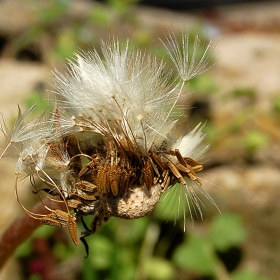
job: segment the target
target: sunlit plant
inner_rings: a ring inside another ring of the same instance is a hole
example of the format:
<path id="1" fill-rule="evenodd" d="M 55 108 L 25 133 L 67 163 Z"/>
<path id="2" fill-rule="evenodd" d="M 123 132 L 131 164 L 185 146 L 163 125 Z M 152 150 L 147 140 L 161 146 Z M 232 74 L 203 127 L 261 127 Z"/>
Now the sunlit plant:
<path id="1" fill-rule="evenodd" d="M 30 216 L 44 224 L 60 227 L 68 227 L 73 242 L 78 246 L 79 240 L 76 224 L 77 219 L 81 219 L 85 231 L 81 233 L 80 239 L 88 250 L 85 237 L 94 233 L 113 216 L 125 219 L 135 219 L 146 216 L 154 209 L 162 195 L 171 188 L 176 188 L 180 207 L 184 214 L 193 209 L 196 214 L 202 217 L 201 207 L 203 204 L 197 195 L 196 190 L 202 193 L 215 205 L 214 201 L 202 187 L 202 179 L 196 174 L 204 168 L 200 160 L 209 146 L 203 143 L 205 135 L 200 124 L 185 135 L 174 139 L 171 133 L 179 118 L 178 108 L 186 96 L 184 86 L 189 80 L 209 69 L 208 59 L 215 49 L 212 42 L 206 43 L 198 36 L 191 42 L 188 35 L 183 34 L 179 39 L 171 32 L 162 42 L 170 57 L 178 76 L 176 80 L 168 71 L 164 62 L 135 49 L 128 41 L 122 44 L 116 39 L 107 42 L 101 41 L 101 54 L 95 50 L 77 53 L 68 65 L 68 71 L 64 74 L 54 70 L 54 87 L 51 111 L 44 112 L 38 119 L 29 120 L 35 105 L 22 114 L 20 107 L 14 127 L 10 130 L 2 119 L 1 130 L 7 142 L 0 157 L 13 155 L 18 159 L 15 165 L 17 198 L 25 212 Z M 33 193 L 39 197 L 48 213 L 44 214 L 28 210 L 20 201 L 17 190 L 19 179 L 29 177 L 34 189 Z M 82 217 L 92 215 L 92 222 L 88 227 Z M 45 205 L 48 200 L 57 202 L 58 207 Z M 45 184 L 41 189 L 35 182 L 35 177 Z"/>

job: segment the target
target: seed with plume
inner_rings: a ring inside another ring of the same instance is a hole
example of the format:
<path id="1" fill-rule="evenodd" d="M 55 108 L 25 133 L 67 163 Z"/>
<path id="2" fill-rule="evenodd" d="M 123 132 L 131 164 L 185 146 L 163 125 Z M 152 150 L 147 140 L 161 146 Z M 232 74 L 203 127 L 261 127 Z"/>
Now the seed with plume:
<path id="1" fill-rule="evenodd" d="M 171 81 L 171 76 L 165 63 L 136 49 L 128 41 L 123 44 L 116 40 L 101 43 L 101 55 L 96 50 L 77 53 L 75 59 L 69 61 L 68 71 L 63 74 L 54 70 L 54 86 L 53 111 L 45 113 L 36 120 L 28 120 L 34 106 L 22 115 L 20 110 L 13 130 L 9 132 L 2 118 L 1 129 L 8 143 L 1 156 L 14 153 L 18 158 L 15 168 L 17 179 L 24 176 L 38 177 L 46 186 L 39 190 L 34 182 L 35 193 L 39 195 L 44 194 L 48 198 L 55 196 L 65 204 L 68 213 L 63 213 L 55 209 L 47 209 L 51 212 L 46 215 L 32 213 L 22 206 L 28 214 L 46 224 L 58 226 L 67 226 L 74 243 L 78 244 L 75 226 L 77 219 L 87 215 L 93 216 L 90 228 L 83 232 L 81 239 L 93 233 L 112 216 L 128 219 L 134 219 L 146 216 L 154 209 L 161 196 L 172 187 L 180 189 L 177 193 L 184 212 L 194 206 L 202 217 L 200 200 L 197 196 L 195 189 L 201 192 L 215 205 L 214 201 L 202 188 L 200 178 L 195 174 L 203 168 L 199 161 L 209 146 L 202 144 L 205 136 L 200 125 L 178 139 L 173 139 L 171 132 L 178 119 L 177 109 L 181 100 L 185 98 L 184 87 L 185 82 L 204 72 L 208 67 L 209 54 L 214 50 L 212 42 L 206 44 L 196 35 L 190 54 L 190 40 L 188 35 L 183 34 L 179 41 L 172 32 L 163 43 L 168 52 L 180 79 L 175 79 L 177 83 Z"/>

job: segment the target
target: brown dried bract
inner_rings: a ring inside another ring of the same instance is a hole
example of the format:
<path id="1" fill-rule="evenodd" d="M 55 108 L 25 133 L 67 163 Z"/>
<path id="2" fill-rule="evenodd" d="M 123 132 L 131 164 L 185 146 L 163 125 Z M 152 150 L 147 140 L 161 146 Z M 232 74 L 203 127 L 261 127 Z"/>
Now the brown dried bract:
<path id="1" fill-rule="evenodd" d="M 38 175 L 52 190 L 45 189 L 49 195 L 59 195 L 59 201 L 65 204 L 68 212 L 50 208 L 50 214 L 42 215 L 31 213 L 24 208 L 28 214 L 46 224 L 61 227 L 67 226 L 72 240 L 76 246 L 79 242 L 77 232 L 76 220 L 88 215 L 92 215 L 92 221 L 89 228 L 84 224 L 86 231 L 82 233 L 81 239 L 85 245 L 85 237 L 94 233 L 106 222 L 113 216 L 125 219 L 136 219 L 148 215 L 156 206 L 161 196 L 169 187 L 177 182 L 187 185 L 185 177 L 201 185 L 201 181 L 195 173 L 202 170 L 202 165 L 193 159 L 182 156 L 178 150 L 166 150 L 155 149 L 144 156 L 128 139 L 121 139 L 115 140 L 107 139 L 98 144 L 83 140 L 69 136 L 62 139 L 62 144 L 56 143 L 49 143 L 51 156 L 60 159 L 59 147 L 63 147 L 70 160 L 64 175 L 64 185 Z M 60 173 L 60 169 L 54 166 L 55 172 Z M 69 214 L 72 208 L 76 213 Z"/>

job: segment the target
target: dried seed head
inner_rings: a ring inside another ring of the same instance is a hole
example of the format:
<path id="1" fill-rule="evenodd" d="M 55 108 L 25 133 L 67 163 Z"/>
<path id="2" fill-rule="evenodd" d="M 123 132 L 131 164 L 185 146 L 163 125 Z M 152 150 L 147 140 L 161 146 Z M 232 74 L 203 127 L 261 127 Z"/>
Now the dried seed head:
<path id="1" fill-rule="evenodd" d="M 202 145 L 204 135 L 200 125 L 179 139 L 172 139 L 171 131 L 177 121 L 176 112 L 180 99 L 185 96 L 183 88 L 185 81 L 190 79 L 203 72 L 208 68 L 208 55 L 213 49 L 211 43 L 207 44 L 201 55 L 203 43 L 196 36 L 191 54 L 189 36 L 183 34 L 180 43 L 172 33 L 167 39 L 166 47 L 182 80 L 178 84 L 172 83 L 164 62 L 136 50 L 127 42 L 123 45 L 116 40 L 101 43 L 101 56 L 96 50 L 86 53 L 76 54 L 76 59 L 69 63 L 68 73 L 64 74 L 54 71 L 54 112 L 43 115 L 34 121 L 26 121 L 34 108 L 33 106 L 23 115 L 20 110 L 13 130 L 9 132 L 2 120 L 0 129 L 8 141 L 1 158 L 11 145 L 16 148 L 18 159 L 15 168 L 17 175 L 21 174 L 37 177 L 45 183 L 47 187 L 40 190 L 33 184 L 38 196 L 44 191 L 48 200 L 57 195 L 60 201 L 64 203 L 67 209 L 75 208 L 74 214 L 60 212 L 56 209 L 49 209 L 50 215 L 35 214 L 23 207 L 28 214 L 44 223 L 60 226 L 67 226 L 74 243 L 78 244 L 76 233 L 76 219 L 89 215 L 93 216 L 90 229 L 83 223 L 86 230 L 81 237 L 92 234 L 106 221 L 112 216 L 128 219 L 136 219 L 147 215 L 154 209 L 162 194 L 171 188 L 176 187 L 178 199 L 183 201 L 182 206 L 184 213 L 193 206 L 202 215 L 200 207 L 201 203 L 194 190 L 196 188 L 215 204 L 211 197 L 202 188 L 200 178 L 195 174 L 202 169 L 202 164 L 198 162 L 206 150 L 208 145 Z"/>

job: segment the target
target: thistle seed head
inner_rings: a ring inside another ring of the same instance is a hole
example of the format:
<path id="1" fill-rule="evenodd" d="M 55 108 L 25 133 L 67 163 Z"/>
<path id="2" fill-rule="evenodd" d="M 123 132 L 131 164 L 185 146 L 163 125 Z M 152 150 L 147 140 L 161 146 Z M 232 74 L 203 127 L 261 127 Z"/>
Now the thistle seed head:
<path id="1" fill-rule="evenodd" d="M 39 190 L 34 182 L 35 193 L 39 195 L 43 193 L 50 199 L 54 196 L 66 205 L 67 213 L 62 213 L 55 209 L 47 209 L 51 212 L 46 215 L 32 213 L 22 206 L 28 214 L 44 223 L 59 226 L 68 225 L 69 232 L 75 244 L 78 244 L 75 226 L 76 219 L 92 214 L 92 226 L 83 233 L 82 238 L 93 233 L 112 216 L 128 219 L 134 219 L 146 216 L 154 209 L 162 194 L 172 187 L 181 189 L 178 199 L 183 201 L 182 206 L 184 212 L 194 206 L 202 216 L 200 208 L 201 203 L 194 189 L 200 190 L 214 205 L 213 199 L 202 188 L 200 179 L 196 173 L 203 169 L 199 161 L 208 147 L 202 144 L 205 136 L 200 125 L 178 139 L 172 139 L 171 131 L 177 121 L 176 114 L 178 104 L 185 94 L 183 87 L 185 82 L 208 69 L 208 55 L 212 50 L 212 44 L 207 44 L 202 55 L 200 37 L 195 38 L 192 55 L 190 52 L 190 44 L 188 35 L 183 34 L 180 42 L 172 32 L 164 44 L 181 78 L 177 84 L 171 81 L 164 62 L 137 50 L 128 43 L 122 44 L 116 39 L 109 42 L 101 42 L 101 55 L 96 50 L 76 54 L 76 58 L 69 62 L 66 75 L 54 70 L 54 109 L 35 120 L 27 121 L 34 107 L 22 114 L 20 109 L 13 130 L 9 132 L 1 121 L 1 130 L 8 142 L 1 157 L 13 146 L 18 158 L 15 168 L 17 175 L 37 177 L 45 183 L 45 188 Z"/>

